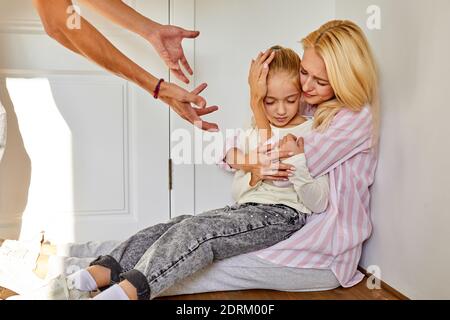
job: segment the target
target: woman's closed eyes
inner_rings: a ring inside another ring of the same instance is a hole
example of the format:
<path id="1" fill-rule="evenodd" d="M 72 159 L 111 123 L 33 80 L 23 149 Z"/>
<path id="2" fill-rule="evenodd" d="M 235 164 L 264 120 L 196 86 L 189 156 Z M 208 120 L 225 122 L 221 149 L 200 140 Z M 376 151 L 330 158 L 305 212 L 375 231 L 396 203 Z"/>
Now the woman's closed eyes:
<path id="1" fill-rule="evenodd" d="M 318 79 L 314 77 L 316 82 L 318 85 L 323 87 L 329 85 L 329 83 L 325 81 L 321 81 L 321 79 Z M 300 71 L 300 73 L 304 76 L 308 76 L 309 74 L 306 70 L 302 68 Z"/>

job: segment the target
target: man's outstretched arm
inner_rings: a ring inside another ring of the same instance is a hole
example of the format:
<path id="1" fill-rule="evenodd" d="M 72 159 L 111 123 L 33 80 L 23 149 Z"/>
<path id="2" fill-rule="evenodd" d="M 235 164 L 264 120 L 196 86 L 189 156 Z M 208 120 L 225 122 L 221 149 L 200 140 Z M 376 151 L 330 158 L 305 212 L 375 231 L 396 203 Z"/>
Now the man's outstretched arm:
<path id="1" fill-rule="evenodd" d="M 67 25 L 68 14 L 67 13 L 68 8 L 73 5 L 71 0 L 32 0 L 40 16 L 46 31 L 50 36 L 70 50 L 81 55 L 97 64 L 112 73 L 137 84 L 152 95 L 159 80 L 154 76 L 142 68 L 127 57 L 115 47 L 94 27 L 86 20 L 80 16 L 80 28 L 69 28 Z M 159 98 L 174 109 L 181 117 L 205 130 L 216 130 L 218 125 L 205 122 L 200 119 L 198 109 L 192 108 L 191 103 L 204 108 L 206 105 L 206 101 L 198 95 L 200 91 L 196 90 L 189 92 L 173 84 L 164 82 L 161 86 Z M 214 113 L 216 109 L 207 109 Z M 205 114 L 204 110 L 201 115 Z"/>
<path id="2" fill-rule="evenodd" d="M 191 76 L 193 72 L 185 56 L 182 46 L 183 39 L 188 38 L 192 39 L 198 36 L 200 32 L 186 30 L 176 26 L 160 24 L 142 15 L 121 0 L 79 0 L 78 3 L 82 4 L 113 22 L 132 32 L 137 34 L 152 44 L 156 51 L 177 78 L 185 83 L 189 83 L 189 79 L 186 77 L 181 68 L 180 63 Z"/>
<path id="3" fill-rule="evenodd" d="M 68 8 L 73 5 L 71 0 L 33 0 L 34 4 L 37 9 L 42 21 L 47 34 L 69 49 L 85 57 L 111 72 L 119 76 L 136 83 L 147 91 L 152 93 L 156 86 L 158 79 L 143 69 L 124 55 L 115 47 L 94 27 L 86 20 L 80 16 L 81 23 L 79 28 L 69 28 L 66 21 L 69 17 L 67 13 Z"/>

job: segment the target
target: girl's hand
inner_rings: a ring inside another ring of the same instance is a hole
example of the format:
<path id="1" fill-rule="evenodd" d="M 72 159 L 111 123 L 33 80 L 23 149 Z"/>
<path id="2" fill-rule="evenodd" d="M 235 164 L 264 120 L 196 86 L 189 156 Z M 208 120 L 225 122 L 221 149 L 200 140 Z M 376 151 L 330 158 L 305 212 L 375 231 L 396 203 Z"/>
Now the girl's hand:
<path id="1" fill-rule="evenodd" d="M 251 99 L 254 101 L 262 101 L 266 97 L 268 88 L 267 87 L 267 78 L 269 71 L 269 65 L 273 60 L 275 56 L 275 52 L 269 50 L 264 53 L 260 53 L 256 59 L 252 61 L 249 73 L 248 82 L 249 82 Z"/>
<path id="2" fill-rule="evenodd" d="M 281 163 L 280 159 L 293 156 L 292 151 L 272 151 L 274 145 L 264 145 L 266 146 L 261 146 L 247 154 L 245 160 L 247 169 L 246 171 L 251 173 L 251 178 L 250 185 L 254 187 L 258 182 L 266 180 L 273 181 L 287 181 L 296 169 L 295 166 Z"/>
<path id="3" fill-rule="evenodd" d="M 293 156 L 304 153 L 304 143 L 303 138 L 296 139 L 298 138 L 295 135 L 289 134 L 279 141 L 278 146 L 279 150 L 283 152 L 284 152 L 284 154 L 291 152 Z"/>

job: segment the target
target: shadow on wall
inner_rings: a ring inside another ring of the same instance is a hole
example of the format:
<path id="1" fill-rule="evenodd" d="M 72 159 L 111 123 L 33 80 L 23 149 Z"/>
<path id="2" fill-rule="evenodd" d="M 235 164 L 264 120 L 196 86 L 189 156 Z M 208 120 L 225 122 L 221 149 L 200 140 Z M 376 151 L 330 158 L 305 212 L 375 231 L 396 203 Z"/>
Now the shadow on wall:
<path id="1" fill-rule="evenodd" d="M 20 234 L 22 215 L 26 208 L 31 178 L 31 161 L 27 152 L 25 149 L 22 137 L 20 132 L 17 118 L 14 107 L 7 89 L 5 78 L 0 78 L 0 101 L 5 109 L 7 116 L 7 139 L 5 152 L 0 163 L 0 238 L 18 239 Z"/>

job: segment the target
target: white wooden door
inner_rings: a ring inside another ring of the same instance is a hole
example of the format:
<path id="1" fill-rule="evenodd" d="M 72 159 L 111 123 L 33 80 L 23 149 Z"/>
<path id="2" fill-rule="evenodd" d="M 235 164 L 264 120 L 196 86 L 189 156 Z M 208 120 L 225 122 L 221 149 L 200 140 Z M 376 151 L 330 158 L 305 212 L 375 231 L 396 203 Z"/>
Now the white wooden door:
<path id="1" fill-rule="evenodd" d="M 59 241 L 79 241 L 109 239 L 122 239 L 148 225 L 165 221 L 170 217 L 168 178 L 169 138 L 169 109 L 136 86 L 106 72 L 64 48 L 46 35 L 30 0 L 0 0 L 0 98 L 8 114 L 8 142 L 5 155 L 0 167 L 0 237 L 17 236 L 20 231 L 21 238 L 28 238 L 43 230 L 52 239 Z M 157 76 L 168 78 L 168 71 L 150 45 L 136 35 L 130 33 L 81 8 L 82 13 L 120 49 L 136 62 Z M 127 2 L 143 14 L 162 23 L 169 23 L 169 0 L 132 0 Z"/>

